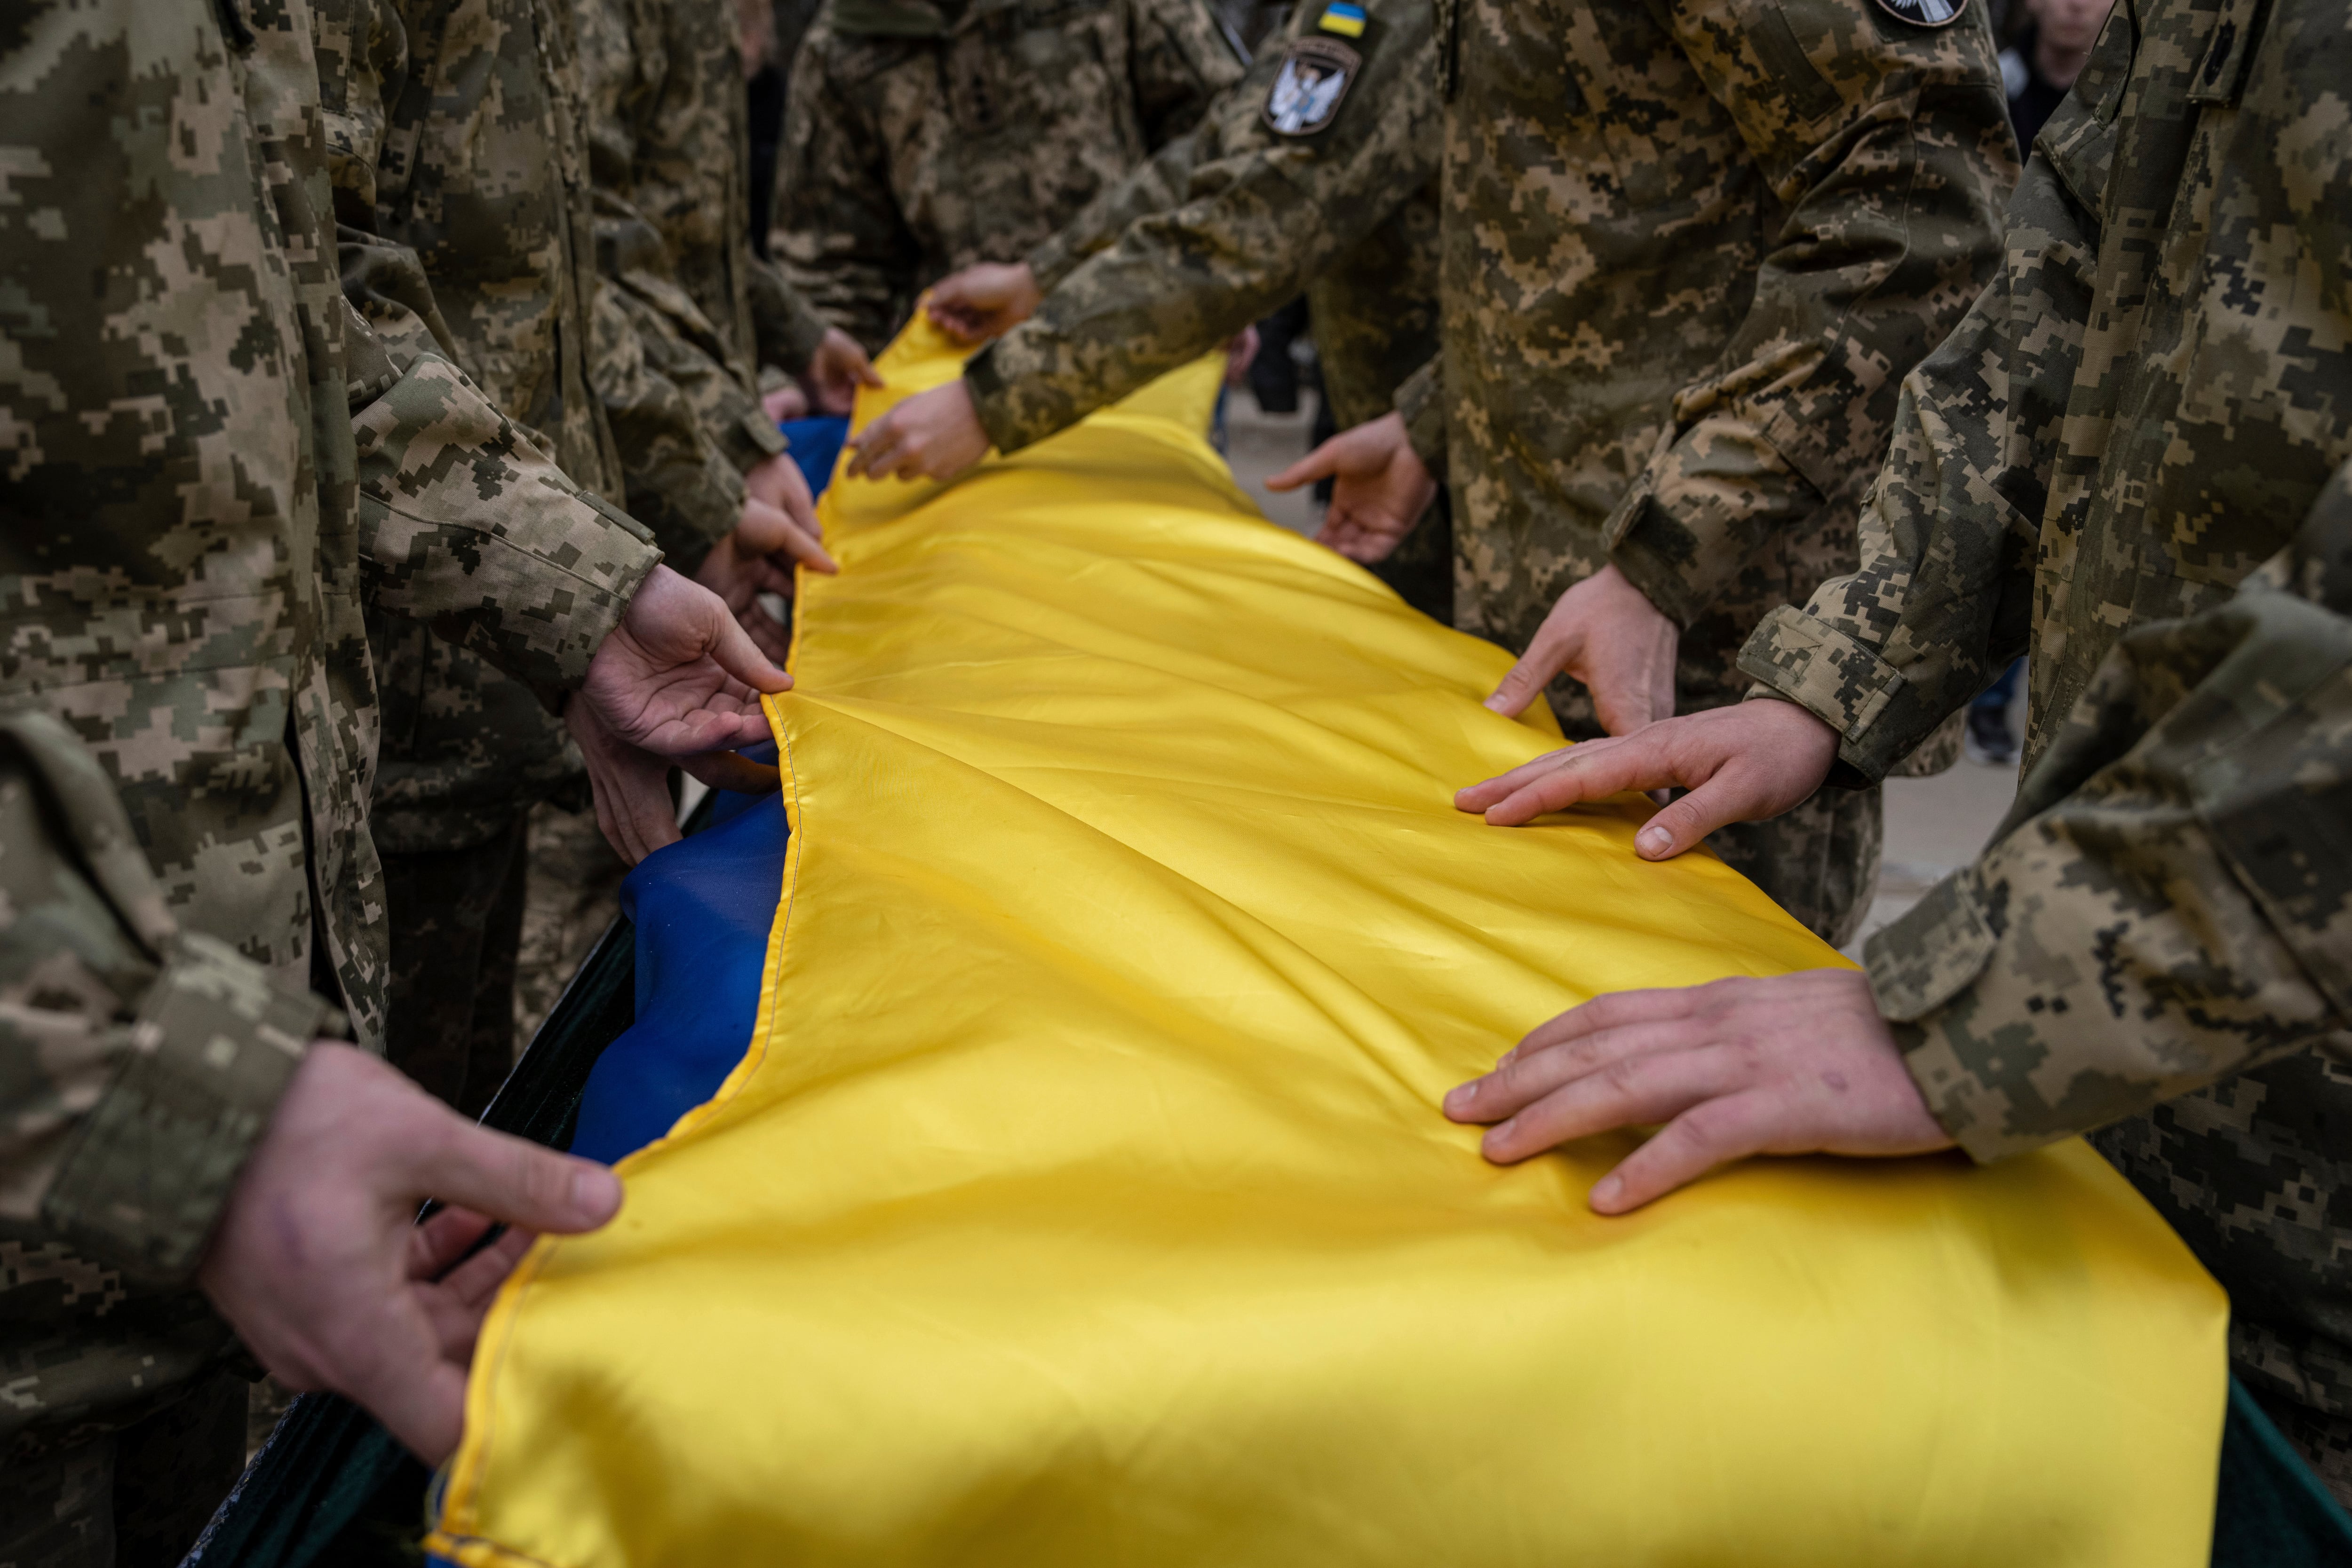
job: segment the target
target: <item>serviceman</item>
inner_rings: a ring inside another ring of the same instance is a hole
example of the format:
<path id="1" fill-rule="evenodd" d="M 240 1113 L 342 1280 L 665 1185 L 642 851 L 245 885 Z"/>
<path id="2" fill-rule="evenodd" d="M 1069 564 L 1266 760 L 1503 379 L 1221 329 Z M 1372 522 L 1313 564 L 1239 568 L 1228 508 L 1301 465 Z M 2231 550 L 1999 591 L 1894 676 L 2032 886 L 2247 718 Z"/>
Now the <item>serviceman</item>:
<path id="1" fill-rule="evenodd" d="M 467 18 L 406 0 L 312 5 L 344 290 L 381 336 L 440 351 L 584 490 L 621 495 L 619 455 L 587 377 L 595 255 L 574 32 L 570 10 L 549 0 L 497 0 Z M 386 1007 L 386 1057 L 410 1077 L 469 1116 L 479 1115 L 512 1062 L 514 973 L 524 899 L 528 813 L 535 801 L 585 785 L 561 724 L 529 688 L 425 624 L 371 606 L 367 622 L 383 715 L 383 740 L 370 821 L 383 869 L 391 958 Z"/>
<path id="2" fill-rule="evenodd" d="M 1242 76 L 1243 63 L 1203 0 L 1091 0 L 1080 5 L 982 5 L 974 0 L 829 0 L 802 44 L 791 79 L 771 252 L 820 315 L 876 351 L 906 322 L 920 289 L 964 266 L 1026 254 L 1147 156 L 1192 128 L 1219 91 Z"/>
<path id="3" fill-rule="evenodd" d="M 107 0 L 26 8 L 0 52 L 0 127 L 18 214 L 0 232 L 0 1358 L 12 1396 L 0 1408 L 0 1561 L 36 1565 L 176 1561 L 243 1461 L 245 1385 L 228 1371 L 236 1340 L 290 1385 L 351 1393 L 430 1460 L 455 1443 L 473 1325 L 522 1236 L 434 1283 L 493 1218 L 528 1229 L 592 1228 L 619 1203 L 609 1175 L 474 1128 L 368 1055 L 384 1038 L 384 908 L 366 813 L 379 721 L 362 601 L 429 622 L 564 708 L 616 824 L 667 810 L 643 785 L 673 758 L 744 744 L 764 732 L 757 695 L 785 685 L 716 596 L 662 567 L 642 528 L 576 487 L 442 358 L 374 337 L 341 293 L 309 8 L 254 12 L 193 0 Z M 461 1206 L 421 1233 L 409 1223 L 425 1196 Z M 362 1051 L 331 1042 L 347 1023 Z"/>
<path id="4" fill-rule="evenodd" d="M 1217 99 L 1196 129 L 1146 161 L 1019 263 L 977 265 L 943 280 L 931 295 L 931 318 L 966 340 L 998 337 L 968 362 L 962 381 L 908 398 L 859 434 L 855 472 L 951 478 L 992 447 L 1009 454 L 1054 433 L 1212 349 L 1305 289 L 1310 297 L 1326 394 L 1343 424 L 1361 423 L 1387 409 L 1402 381 L 1436 351 L 1438 110 L 1432 14 L 1424 0 L 1329 0 L 1302 8 L 1286 33 Z M 1374 570 L 1419 609 L 1450 622 L 1454 570 L 1442 527 L 1427 528 Z"/>
<path id="5" fill-rule="evenodd" d="M 2000 209 L 2017 167 L 1983 6 L 1948 0 L 1811 0 L 1662 8 L 1466 0 L 1441 8 L 1438 45 L 1445 88 L 1443 353 L 1381 423 L 1343 433 L 1282 477 L 1338 476 L 1328 530 L 1342 551 L 1370 560 L 1410 529 L 1444 473 L 1454 499 L 1457 626 L 1526 653 L 1488 705 L 1516 714 L 1545 691 L 1571 737 L 1624 733 L 1665 714 L 1738 699 L 1737 650 L 1769 608 L 1850 567 L 1860 493 L 1882 458 L 1901 376 L 1943 338 L 1999 262 Z M 1875 790 L 1827 793 L 1781 819 L 1724 834 L 1718 851 L 1808 926 L 1835 943 L 1850 938 L 1872 899 L 1881 832 Z"/>
<path id="6" fill-rule="evenodd" d="M 1643 829 L 1637 848 L 1652 860 L 1682 852 L 1727 821 L 1768 815 L 1832 783 L 1865 785 L 2030 646 L 2031 717 L 2021 795 L 1983 854 L 1868 943 L 1866 974 L 1840 970 L 1601 998 L 1535 1030 L 1494 1076 L 1457 1091 L 1448 1113 L 1481 1124 L 1498 1160 L 1626 1124 L 1667 1124 L 1591 1195 L 1602 1213 L 1631 1209 L 1723 1161 L 1759 1152 L 1892 1154 L 1953 1145 L 1987 1162 L 2101 1127 L 2095 1139 L 2230 1291 L 2231 1364 L 2340 1498 L 2352 1503 L 2352 8 L 2342 0 L 2283 0 L 2259 15 L 2147 0 L 2116 9 L 2070 100 L 2044 129 L 2010 213 L 2007 267 L 1955 333 L 1906 382 L 1892 452 L 1864 517 L 1860 569 L 1766 616 L 1740 655 L 1759 697 L 1546 758 L 1460 798 L 1505 824 L 1627 788 L 1692 787 Z"/>

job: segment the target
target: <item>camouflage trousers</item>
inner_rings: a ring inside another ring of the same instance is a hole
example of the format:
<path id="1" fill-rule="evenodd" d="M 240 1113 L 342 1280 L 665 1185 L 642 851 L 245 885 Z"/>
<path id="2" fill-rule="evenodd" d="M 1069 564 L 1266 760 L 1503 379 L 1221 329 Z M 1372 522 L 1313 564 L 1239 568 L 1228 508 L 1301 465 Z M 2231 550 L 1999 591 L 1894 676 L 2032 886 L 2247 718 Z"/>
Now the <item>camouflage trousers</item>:
<path id="1" fill-rule="evenodd" d="M 519 815 L 509 827 L 484 843 L 458 849 L 383 853 L 390 939 L 385 1051 L 390 1061 L 431 1092 L 469 1117 L 478 1117 L 508 1073 L 514 1059 L 513 996 L 525 899 L 526 819 Z"/>
<path id="2" fill-rule="evenodd" d="M 57 1448 L 28 1440 L 0 1458 L 0 1568 L 170 1568 L 181 1561 L 242 1471 L 245 1458 L 247 1384 L 236 1372 L 219 1371 L 197 1380 L 184 1396 L 131 1426 Z"/>
<path id="3" fill-rule="evenodd" d="M 2229 1347 L 2232 1368 L 2337 1498 L 2352 1507 L 2352 1154 L 2341 1130 L 2352 1124 L 2352 1065 L 2308 1048 L 2165 1103 L 2153 1111 L 2102 1129 L 2091 1140 L 2168 1221 L 2231 1297 Z"/>
<path id="4" fill-rule="evenodd" d="M 1745 875 L 1797 920 L 1834 946 L 1843 947 L 1860 928 L 1874 896 L 1883 847 L 1883 818 L 1881 792 L 1874 788 L 1855 790 L 1824 789 L 1790 812 L 1766 821 L 1733 824 L 1717 830 L 1706 841 L 1726 862 Z"/>
<path id="5" fill-rule="evenodd" d="M 531 811 L 529 828 L 529 875 L 514 990 L 513 1039 L 528 1045 L 586 956 L 619 912 L 618 891 L 628 869 L 603 837 L 593 810 L 570 811 L 544 802 Z"/>

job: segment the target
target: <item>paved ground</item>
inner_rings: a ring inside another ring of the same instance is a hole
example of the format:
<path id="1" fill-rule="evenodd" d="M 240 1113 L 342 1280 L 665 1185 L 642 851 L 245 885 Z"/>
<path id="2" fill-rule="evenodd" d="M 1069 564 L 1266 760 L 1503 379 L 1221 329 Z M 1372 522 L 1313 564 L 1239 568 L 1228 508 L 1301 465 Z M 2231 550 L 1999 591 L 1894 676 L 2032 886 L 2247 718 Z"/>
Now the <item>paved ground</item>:
<path id="1" fill-rule="evenodd" d="M 1851 951 L 1859 956 L 1861 941 L 1875 929 L 1898 916 L 1948 872 L 1972 860 L 2008 808 L 2017 785 L 2015 768 L 1989 768 L 1963 759 L 1944 774 L 1931 779 L 1890 781 L 1885 788 L 1886 846 L 1877 895 L 1864 928 Z M 1289 416 L 1261 413 L 1245 391 L 1236 391 L 1228 401 L 1228 455 L 1237 477 L 1272 519 L 1305 535 L 1314 532 L 1320 510 L 1307 491 L 1278 496 L 1263 488 L 1264 476 L 1289 465 L 1306 451 L 1312 404 Z"/>

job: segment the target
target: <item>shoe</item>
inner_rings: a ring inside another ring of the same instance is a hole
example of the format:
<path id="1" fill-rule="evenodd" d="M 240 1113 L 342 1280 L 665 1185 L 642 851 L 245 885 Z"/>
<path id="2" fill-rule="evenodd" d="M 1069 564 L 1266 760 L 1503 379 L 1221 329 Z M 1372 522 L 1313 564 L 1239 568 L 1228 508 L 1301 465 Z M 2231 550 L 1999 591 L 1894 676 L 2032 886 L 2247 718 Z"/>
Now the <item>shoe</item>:
<path id="1" fill-rule="evenodd" d="M 1964 753 L 1970 761 L 1985 766 L 2004 767 L 2014 765 L 2018 758 L 2018 747 L 2010 728 L 2006 708 L 1971 706 L 1966 720 L 1963 745 Z"/>

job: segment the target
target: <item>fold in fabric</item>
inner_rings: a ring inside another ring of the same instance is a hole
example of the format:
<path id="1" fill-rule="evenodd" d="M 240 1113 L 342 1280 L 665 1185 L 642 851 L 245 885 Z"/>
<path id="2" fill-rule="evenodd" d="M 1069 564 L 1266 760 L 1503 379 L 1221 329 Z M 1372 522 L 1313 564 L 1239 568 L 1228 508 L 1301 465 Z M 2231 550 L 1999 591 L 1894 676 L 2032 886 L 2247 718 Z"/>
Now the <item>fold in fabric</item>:
<path id="1" fill-rule="evenodd" d="M 1750 1161 L 1619 1220 L 1591 1215 L 1582 1195 L 1633 1140 L 1609 1136 L 1502 1170 L 1436 1104 L 1537 1022 L 1597 992 L 1843 963 L 1717 860 L 1634 858 L 1635 800 L 1500 831 L 1451 810 L 1452 790 L 1559 743 L 1480 706 L 1510 656 L 1419 617 L 1355 567 L 1261 520 L 1199 435 L 1217 376 L 1198 367 L 952 486 L 840 481 L 824 502 L 838 579 L 803 577 L 793 692 L 772 704 L 792 827 L 752 1040 L 718 1095 L 625 1165 L 628 1204 L 604 1232 L 537 1245 L 487 1322 L 434 1552 L 466 1564 L 1351 1565 L 2197 1563 L 2207 1549 L 2225 1388 L 2223 1296 L 2137 1197 L 2079 1142 L 1983 1170 L 1960 1159 Z M 880 361 L 891 385 L 860 413 L 956 373 L 945 347 L 919 328 Z"/>

